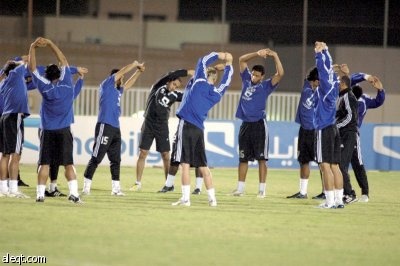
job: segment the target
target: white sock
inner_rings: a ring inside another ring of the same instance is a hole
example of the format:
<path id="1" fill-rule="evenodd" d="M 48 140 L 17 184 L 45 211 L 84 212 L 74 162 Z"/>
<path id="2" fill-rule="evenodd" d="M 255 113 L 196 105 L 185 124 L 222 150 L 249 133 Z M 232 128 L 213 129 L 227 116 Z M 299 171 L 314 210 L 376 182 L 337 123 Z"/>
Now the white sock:
<path id="1" fill-rule="evenodd" d="M 238 191 L 243 193 L 245 188 L 245 182 L 244 181 L 240 181 L 239 180 L 237 189 Z"/>
<path id="2" fill-rule="evenodd" d="M 18 180 L 10 180 L 9 183 L 9 192 L 12 193 L 17 193 L 18 191 Z"/>
<path id="3" fill-rule="evenodd" d="M 78 188 L 78 183 L 76 179 L 74 180 L 72 180 L 68 181 L 68 183 L 70 194 L 71 195 L 78 197 L 79 197 Z"/>
<path id="4" fill-rule="evenodd" d="M 135 185 L 136 185 L 140 187 L 141 187 L 141 181 L 135 181 Z"/>
<path id="5" fill-rule="evenodd" d="M 119 181 L 115 180 L 112 180 L 112 190 L 113 192 L 117 192 L 121 190 L 120 187 L 120 181 L 118 180 Z"/>
<path id="6" fill-rule="evenodd" d="M 170 187 L 172 187 L 174 185 L 175 175 L 168 174 L 167 177 L 165 184 L 165 186 Z"/>
<path id="7" fill-rule="evenodd" d="M 45 193 L 46 185 L 37 185 L 36 191 L 37 189 L 37 198 L 41 197 L 44 198 Z"/>
<path id="8" fill-rule="evenodd" d="M 343 205 L 343 191 L 345 190 L 341 189 L 335 189 L 334 191 L 335 199 L 335 203 L 339 205 L 339 204 Z"/>
<path id="9" fill-rule="evenodd" d="M 215 190 L 216 189 L 212 188 L 207 190 L 208 198 L 209 201 L 216 201 L 215 194 Z"/>
<path id="10" fill-rule="evenodd" d="M 49 187 L 49 192 L 54 192 L 55 191 L 57 187 L 57 183 L 50 182 Z"/>
<path id="11" fill-rule="evenodd" d="M 203 182 L 203 178 L 201 177 L 196 177 L 196 188 L 197 188 L 201 190 L 202 188 Z"/>
<path id="12" fill-rule="evenodd" d="M 86 192 L 90 192 L 91 188 L 91 186 L 92 180 L 87 178 L 84 178 L 83 190 Z"/>
<path id="13" fill-rule="evenodd" d="M 5 180 L 0 180 L 0 192 L 4 194 L 7 194 L 9 190 L 8 185 L 8 181 L 7 179 Z"/>
<path id="14" fill-rule="evenodd" d="M 329 206 L 334 206 L 335 204 L 335 198 L 334 191 L 332 190 L 328 191 L 325 191 L 326 200 L 326 204 Z"/>
<path id="15" fill-rule="evenodd" d="M 183 185 L 181 186 L 182 192 L 182 200 L 185 201 L 190 201 L 190 185 Z"/>
<path id="16" fill-rule="evenodd" d="M 259 183 L 259 192 L 262 192 L 264 195 L 266 192 L 266 183 Z"/>
<path id="17" fill-rule="evenodd" d="M 304 179 L 300 178 L 300 192 L 302 195 L 306 195 L 307 194 L 308 180 L 309 179 Z"/>

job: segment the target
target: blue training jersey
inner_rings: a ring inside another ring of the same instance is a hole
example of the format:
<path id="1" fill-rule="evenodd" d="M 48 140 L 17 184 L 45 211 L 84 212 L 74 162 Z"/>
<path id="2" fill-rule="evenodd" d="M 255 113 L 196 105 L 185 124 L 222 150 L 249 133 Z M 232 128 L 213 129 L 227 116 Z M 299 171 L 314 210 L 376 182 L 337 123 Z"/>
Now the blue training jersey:
<path id="1" fill-rule="evenodd" d="M 299 103 L 297 110 L 295 121 L 296 123 L 300 124 L 301 127 L 307 130 L 311 130 L 315 129 L 314 126 L 314 111 L 313 107 L 314 97 L 314 92 L 309 81 L 305 80 L 304 83 Z"/>
<path id="2" fill-rule="evenodd" d="M 336 124 L 336 102 L 338 98 L 339 92 L 337 77 L 332 68 L 332 59 L 327 49 L 315 55 L 319 78 L 319 85 L 316 90 L 314 100 L 314 123 L 315 129 L 319 130 L 327 127 Z"/>
<path id="3" fill-rule="evenodd" d="M 242 73 L 240 73 L 242 81 L 242 90 L 241 95 L 236 113 L 236 117 L 246 122 L 255 122 L 265 118 L 266 116 L 266 104 L 268 96 L 277 88 L 278 84 L 272 85 L 271 79 L 265 80 L 257 84 L 253 84 L 251 81 L 251 75 L 250 71 L 247 67 Z"/>
<path id="4" fill-rule="evenodd" d="M 70 126 L 74 118 L 73 111 L 74 89 L 72 82 L 71 73 L 68 66 L 63 66 L 61 69 L 61 74 L 59 80 L 54 83 L 39 74 L 37 68 L 32 74 L 32 78 L 42 96 L 42 102 L 40 111 L 41 123 L 41 128 L 45 130 L 55 130 L 65 128 Z"/>
<path id="5" fill-rule="evenodd" d="M 119 118 L 121 114 L 120 99 L 123 92 L 123 87 L 115 88 L 115 73 L 107 78 L 100 84 L 99 93 L 99 107 L 98 122 L 108 124 L 114 127 L 119 128 L 120 126 L 119 122 Z"/>
<path id="6" fill-rule="evenodd" d="M 24 75 L 26 68 L 26 64 L 21 64 L 9 72 L 8 76 L 4 80 L 1 86 L 1 93 L 4 101 L 3 106 L 3 110 L 2 114 L 23 113 L 25 117 L 30 115 L 29 107 L 28 102 L 27 88 L 25 82 Z"/>
<path id="7" fill-rule="evenodd" d="M 184 96 L 177 112 L 177 116 L 203 130 L 204 130 L 204 122 L 207 116 L 208 112 L 215 104 L 219 102 L 230 84 L 233 72 L 233 67 L 230 65 L 225 66 L 224 73 L 220 83 L 217 87 L 208 83 L 207 78 L 207 67 L 218 59 L 218 53 L 213 52 L 201 58 L 200 58 L 197 64 L 194 77 L 193 78 L 193 83 L 191 87 L 187 87 L 184 93 Z"/>

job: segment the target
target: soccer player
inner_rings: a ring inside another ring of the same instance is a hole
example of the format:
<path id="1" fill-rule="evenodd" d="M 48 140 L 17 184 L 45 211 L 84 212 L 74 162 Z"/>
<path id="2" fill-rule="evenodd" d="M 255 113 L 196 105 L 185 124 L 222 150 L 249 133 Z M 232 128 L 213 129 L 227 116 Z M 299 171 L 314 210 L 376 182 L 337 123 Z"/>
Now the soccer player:
<path id="1" fill-rule="evenodd" d="M 351 89 L 351 82 L 348 71 L 345 75 L 340 75 L 339 96 L 337 104 L 336 121 L 341 140 L 341 158 L 339 166 L 343 176 L 343 184 L 344 192 L 343 203 L 348 204 L 357 201 L 357 198 L 354 190 L 352 189 L 348 172 L 348 168 L 350 164 L 352 155 L 357 142 L 357 134 L 358 130 L 357 126 L 358 116 L 358 102 Z"/>
<path id="2" fill-rule="evenodd" d="M 146 103 L 146 107 L 144 115 L 145 120 L 144 120 L 141 131 L 141 137 L 139 145 L 139 154 L 136 166 L 136 180 L 134 186 L 129 190 L 133 191 L 137 191 L 141 190 L 142 184 L 141 182 L 145 165 L 145 162 L 152 144 L 155 138 L 156 144 L 156 149 L 161 155 L 163 163 L 164 173 L 164 177 L 166 180 L 168 174 L 170 159 L 170 146 L 168 122 L 170 114 L 170 107 L 176 102 L 181 102 L 182 100 L 183 93 L 177 90 L 181 85 L 181 77 L 185 77 L 194 70 L 179 69 L 168 73 L 159 79 L 157 82 L 152 85 L 150 93 Z"/>
<path id="3" fill-rule="evenodd" d="M 0 143 L 2 154 L 0 162 L 0 192 L 7 195 L 9 197 L 30 198 L 18 190 L 18 180 L 19 166 L 24 140 L 24 124 L 23 119 L 30 115 L 28 103 L 27 88 L 24 79 L 24 74 L 26 70 L 26 61 L 8 61 L 4 68 L 3 75 L 3 80 L 1 84 L 0 91 L 3 98 L 3 110 L 1 118 Z M 9 176 L 9 182 L 6 180 Z"/>
<path id="4" fill-rule="evenodd" d="M 368 109 L 372 109 L 380 107 L 384 103 L 385 99 L 385 91 L 381 82 L 378 77 L 369 75 L 364 73 L 357 73 L 352 75 L 352 83 L 356 84 L 351 88 L 358 101 L 358 129 L 362 126 L 362 123 Z M 357 144 L 353 152 L 351 160 L 351 164 L 357 181 L 361 189 L 362 194 L 358 202 L 369 202 L 369 187 L 368 180 L 365 168 L 362 159 L 361 148 L 360 135 L 360 130 L 358 130 L 357 140 Z M 373 98 L 363 93 L 363 90 L 361 86 L 356 83 L 367 81 L 377 90 L 377 95 Z"/>
<path id="5" fill-rule="evenodd" d="M 293 198 L 306 199 L 307 197 L 308 182 L 310 174 L 310 162 L 315 161 L 315 145 L 314 139 L 315 135 L 314 116 L 313 104 L 314 93 L 319 84 L 318 71 L 316 67 L 311 69 L 304 82 L 303 88 L 299 102 L 295 120 L 296 123 L 300 124 L 298 136 L 298 161 L 300 165 L 300 177 L 299 192 L 287 197 L 288 198 Z M 321 195 L 316 195 L 313 199 L 321 197 Z"/>
<path id="6" fill-rule="evenodd" d="M 73 121 L 73 111 L 74 89 L 72 82 L 71 74 L 67 59 L 60 49 L 50 40 L 45 38 L 39 37 L 31 44 L 29 52 L 29 69 L 32 74 L 32 79 L 42 96 L 42 101 L 40 113 L 41 119 L 41 125 L 43 130 L 40 143 L 39 166 L 37 192 L 36 202 L 44 202 L 46 183 L 49 173 L 49 165 L 53 163 L 57 165 L 64 165 L 66 179 L 68 180 L 69 192 L 68 200 L 74 203 L 82 203 L 79 196 L 75 169 L 73 163 L 73 137 L 71 131 L 70 126 Z M 57 58 L 60 68 L 55 63 L 46 67 L 45 76 L 41 76 L 37 70 L 36 65 L 36 48 L 49 47 Z"/>
<path id="7" fill-rule="evenodd" d="M 220 101 L 230 83 L 233 72 L 232 61 L 233 59 L 231 53 L 217 52 L 213 52 L 200 58 L 197 64 L 193 80 L 192 86 L 186 90 L 182 102 L 177 111 L 177 115 L 180 120 L 174 141 L 171 159 L 171 163 L 179 163 L 182 168 L 182 197 L 172 205 L 177 205 L 190 206 L 190 179 L 189 175 L 190 167 L 198 167 L 203 179 L 207 190 L 209 205 L 213 207 L 217 206 L 217 203 L 210 170 L 207 165 L 204 140 L 204 122 L 210 109 Z M 226 66 L 220 84 L 215 86 L 218 77 L 216 68 L 208 67 L 218 59 L 225 61 Z"/>
<path id="8" fill-rule="evenodd" d="M 324 189 L 326 198 L 324 202 L 317 207 L 322 208 L 344 208 L 343 199 L 343 177 L 339 167 L 340 159 L 340 137 L 336 122 L 336 103 L 339 93 L 337 77 L 332 68 L 332 60 L 326 44 L 322 42 L 315 42 L 315 49 L 316 66 L 318 71 L 319 85 L 316 90 L 314 100 L 314 120 L 316 132 L 316 158 L 322 173 Z"/>
<path id="9" fill-rule="evenodd" d="M 239 153 L 238 182 L 237 189 L 232 192 L 233 196 L 240 196 L 244 194 L 245 188 L 245 182 L 248 169 L 248 162 L 257 160 L 259 168 L 259 182 L 258 197 L 265 198 L 266 188 L 267 167 L 268 153 L 268 145 L 269 137 L 265 111 L 267 98 L 277 87 L 284 74 L 284 69 L 277 53 L 269 49 L 263 49 L 256 52 L 250 53 L 243 55 L 239 58 L 240 73 L 242 80 L 242 91 L 238 107 L 236 113 L 236 117 L 242 120 L 242 122 L 239 133 Z M 265 58 L 272 57 L 275 63 L 276 73 L 267 80 L 263 80 L 265 75 L 265 71 L 263 65 L 254 65 L 250 71 L 248 67 L 248 61 L 257 57 Z"/>
<path id="10" fill-rule="evenodd" d="M 121 135 L 119 119 L 121 112 L 120 99 L 124 89 L 130 89 L 140 75 L 145 69 L 144 64 L 135 60 L 134 62 L 125 66 L 120 69 L 113 69 L 108 77 L 100 84 L 99 93 L 99 110 L 98 119 L 95 130 L 95 141 L 93 145 L 93 152 L 84 173 L 84 181 L 82 193 L 89 196 L 91 187 L 93 176 L 98 166 L 106 154 L 110 161 L 110 169 L 112 181 L 112 186 L 111 195 L 118 196 L 125 196 L 121 190 L 120 181 L 121 142 Z M 124 75 L 135 68 L 136 70 L 125 83 L 124 81 Z"/>

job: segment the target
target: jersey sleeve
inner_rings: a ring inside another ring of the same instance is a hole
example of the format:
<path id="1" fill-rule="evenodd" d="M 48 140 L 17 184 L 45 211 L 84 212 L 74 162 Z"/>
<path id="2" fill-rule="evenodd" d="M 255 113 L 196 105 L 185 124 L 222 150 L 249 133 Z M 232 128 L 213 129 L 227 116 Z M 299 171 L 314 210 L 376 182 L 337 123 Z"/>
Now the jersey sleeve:
<path id="1" fill-rule="evenodd" d="M 218 59 L 218 53 L 214 52 L 211 52 L 211 53 L 199 59 L 196 68 L 194 78 L 197 79 L 207 79 L 207 67 Z"/>
<path id="2" fill-rule="evenodd" d="M 233 73 L 234 72 L 233 69 L 232 65 L 226 65 L 224 71 L 221 81 L 218 87 L 216 87 L 215 92 L 216 92 L 222 96 L 225 92 L 226 90 L 229 86 L 231 82 Z"/>

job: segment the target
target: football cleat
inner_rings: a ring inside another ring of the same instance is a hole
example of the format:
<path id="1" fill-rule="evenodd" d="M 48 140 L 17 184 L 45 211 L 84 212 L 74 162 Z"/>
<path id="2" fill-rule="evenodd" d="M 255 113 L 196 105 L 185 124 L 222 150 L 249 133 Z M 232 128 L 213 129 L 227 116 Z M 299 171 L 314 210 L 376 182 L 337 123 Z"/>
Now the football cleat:
<path id="1" fill-rule="evenodd" d="M 158 193 L 165 193 L 174 191 L 174 186 L 168 187 L 169 186 L 164 186 L 160 191 L 159 189 Z"/>
<path id="2" fill-rule="evenodd" d="M 197 188 L 193 190 L 192 194 L 195 195 L 200 195 L 201 194 L 201 190 L 198 188 Z"/>
<path id="3" fill-rule="evenodd" d="M 303 199 L 307 199 L 307 194 L 304 195 L 299 192 L 296 193 L 290 196 L 285 197 L 288 198 L 292 198 Z"/>

